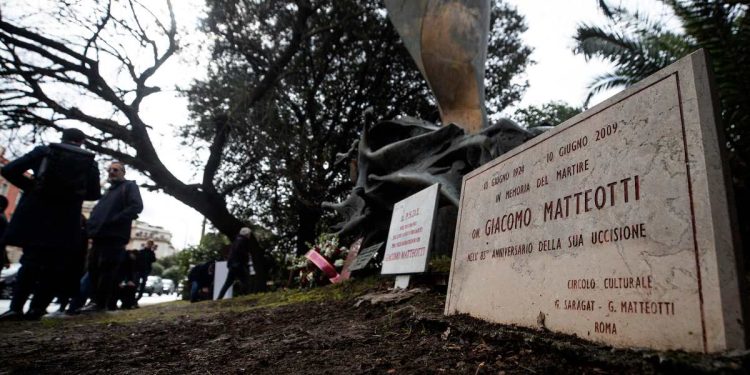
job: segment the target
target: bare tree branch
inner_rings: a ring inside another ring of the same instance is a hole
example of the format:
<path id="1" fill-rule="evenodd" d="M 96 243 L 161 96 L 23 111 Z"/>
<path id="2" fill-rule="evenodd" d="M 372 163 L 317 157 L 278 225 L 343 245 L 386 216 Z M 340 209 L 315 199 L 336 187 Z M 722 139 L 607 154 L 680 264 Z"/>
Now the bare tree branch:
<path id="1" fill-rule="evenodd" d="M 248 95 L 244 96 L 244 100 L 235 107 L 241 113 L 246 109 L 256 104 L 265 94 L 271 90 L 274 84 L 284 72 L 286 67 L 295 55 L 301 48 L 305 32 L 307 19 L 313 14 L 313 9 L 307 1 L 300 1 L 294 24 L 292 26 L 292 37 L 285 49 L 281 52 L 276 60 L 272 63 L 261 81 L 252 90 Z M 203 172 L 203 184 L 204 188 L 213 187 L 212 182 L 218 170 L 219 161 L 221 158 L 224 147 L 228 139 L 228 132 L 229 128 L 225 125 L 220 128 L 217 124 L 217 132 L 209 148 L 210 154 Z M 229 113 L 227 121 L 232 121 L 233 113 Z"/>
<path id="2" fill-rule="evenodd" d="M 105 27 L 111 18 L 111 8 L 112 4 L 111 0 L 107 2 L 107 9 L 103 18 L 102 21 L 95 26 L 96 29 L 92 36 L 87 40 L 83 53 L 84 56 L 86 56 L 89 49 L 94 42 L 98 39 L 101 32 Z"/>

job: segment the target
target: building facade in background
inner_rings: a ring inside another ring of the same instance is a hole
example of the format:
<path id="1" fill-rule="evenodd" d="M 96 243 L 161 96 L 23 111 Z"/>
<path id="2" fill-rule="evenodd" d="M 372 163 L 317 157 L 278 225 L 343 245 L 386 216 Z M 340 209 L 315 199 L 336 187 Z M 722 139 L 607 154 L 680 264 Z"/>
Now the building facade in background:
<path id="1" fill-rule="evenodd" d="M 164 228 L 152 225 L 140 220 L 136 220 L 132 223 L 130 240 L 126 247 L 128 249 L 140 249 L 147 241 L 152 240 L 157 245 L 156 254 L 157 259 L 176 254 L 179 251 L 171 244 L 172 233 Z M 85 201 L 82 210 L 83 215 L 88 218 L 96 202 Z"/>
<path id="2" fill-rule="evenodd" d="M 176 254 L 177 250 L 171 243 L 172 236 L 171 232 L 159 226 L 154 226 L 142 221 L 136 220 L 133 224 L 131 232 L 131 236 L 128 248 L 140 249 L 147 241 L 152 240 L 157 247 L 156 252 L 156 258 L 158 259 Z"/>

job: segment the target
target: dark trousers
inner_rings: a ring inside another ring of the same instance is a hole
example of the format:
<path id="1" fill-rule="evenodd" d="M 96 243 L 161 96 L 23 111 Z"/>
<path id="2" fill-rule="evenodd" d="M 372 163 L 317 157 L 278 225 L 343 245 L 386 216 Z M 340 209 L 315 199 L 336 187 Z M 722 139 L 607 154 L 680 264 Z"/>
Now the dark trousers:
<path id="1" fill-rule="evenodd" d="M 29 309 L 41 314 L 45 313 L 47 307 L 55 296 L 61 291 L 61 280 L 64 274 L 65 266 L 64 261 L 66 252 L 60 249 L 43 247 L 26 247 L 23 251 L 23 255 L 21 259 L 21 267 L 18 272 L 9 310 L 21 313 L 24 305 L 31 294 L 34 294 Z"/>
<path id="2" fill-rule="evenodd" d="M 192 302 L 196 302 L 204 300 L 212 300 L 212 295 L 211 284 L 207 285 L 202 285 L 197 281 L 191 282 L 190 301 Z M 207 293 L 203 291 L 203 288 L 209 288 Z"/>
<path id="3" fill-rule="evenodd" d="M 191 284 L 190 301 L 192 302 L 196 302 L 200 300 L 200 293 L 199 295 L 200 289 L 200 284 L 196 281 L 192 281 Z"/>
<path id="4" fill-rule="evenodd" d="M 250 281 L 250 277 L 248 267 L 247 265 L 237 264 L 230 264 L 227 277 L 225 282 L 221 289 L 219 294 L 218 299 L 222 299 L 224 296 L 227 290 L 231 287 L 235 280 L 240 282 L 242 291 L 247 292 L 249 291 Z M 235 291 L 235 295 L 241 294 L 241 291 Z"/>
<path id="5" fill-rule="evenodd" d="M 77 253 L 70 255 L 74 255 L 65 260 L 61 283 L 61 288 L 60 292 L 57 296 L 60 304 L 60 311 L 64 311 L 69 302 L 79 297 L 80 291 L 80 283 L 84 274 L 86 258 L 86 251 L 79 249 Z"/>
<path id="6" fill-rule="evenodd" d="M 147 279 L 151 272 L 151 268 L 147 268 L 149 269 L 144 270 L 139 273 L 139 279 L 138 292 L 136 300 L 140 300 L 141 299 L 144 292 Z"/>
<path id="7" fill-rule="evenodd" d="M 89 272 L 86 272 L 83 277 L 79 281 L 79 290 L 77 294 L 71 299 L 69 309 L 70 312 L 75 312 L 82 307 L 90 297 L 92 293 L 92 288 L 90 274 Z"/>
<path id="8" fill-rule="evenodd" d="M 122 303 L 121 307 L 124 309 L 129 309 L 134 307 L 136 302 L 136 286 L 131 286 L 124 284 L 126 285 L 119 285 L 117 290 L 118 296 Z"/>
<path id="9" fill-rule="evenodd" d="M 118 267 L 125 254 L 125 248 L 124 244 L 110 242 L 105 240 L 100 240 L 94 239 L 92 247 L 93 254 L 92 261 L 89 265 L 89 272 L 93 288 L 93 299 L 95 304 L 100 308 L 116 309 L 117 301 L 116 290 L 117 292 L 117 281 Z"/>

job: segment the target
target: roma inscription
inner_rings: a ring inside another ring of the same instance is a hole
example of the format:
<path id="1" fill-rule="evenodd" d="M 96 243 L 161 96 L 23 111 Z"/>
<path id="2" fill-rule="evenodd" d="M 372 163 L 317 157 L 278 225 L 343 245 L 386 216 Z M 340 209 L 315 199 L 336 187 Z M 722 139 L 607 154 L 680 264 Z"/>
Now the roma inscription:
<path id="1" fill-rule="evenodd" d="M 620 94 L 464 177 L 446 310 L 447 314 L 463 312 L 493 321 L 536 327 L 541 313 L 546 328 L 616 345 L 706 352 L 745 347 L 730 230 L 724 189 L 703 54 L 698 52 Z"/>

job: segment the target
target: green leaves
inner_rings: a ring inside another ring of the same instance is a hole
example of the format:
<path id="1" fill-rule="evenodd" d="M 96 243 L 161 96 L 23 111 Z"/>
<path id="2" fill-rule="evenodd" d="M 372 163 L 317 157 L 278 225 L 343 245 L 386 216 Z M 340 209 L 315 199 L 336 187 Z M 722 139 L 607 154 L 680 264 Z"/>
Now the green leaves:
<path id="1" fill-rule="evenodd" d="M 540 126 L 555 126 L 580 113 L 583 109 L 579 107 L 573 107 L 563 102 L 558 102 L 554 101 L 538 106 L 531 106 L 524 108 L 517 109 L 513 114 L 512 119 L 520 124 L 529 128 Z"/>
<path id="2" fill-rule="evenodd" d="M 665 31 L 663 25 L 639 13 L 633 13 L 623 8 L 612 8 L 602 1 L 602 8 L 611 22 L 603 26 L 581 24 L 574 38 L 577 43 L 573 52 L 583 54 L 586 59 L 597 58 L 610 62 L 615 65 L 615 71 L 595 78 L 589 86 L 590 92 L 585 104 L 586 106 L 593 95 L 604 90 L 616 87 L 628 86 L 654 73 L 695 49 L 690 37 L 671 31 Z"/>
<path id="3" fill-rule="evenodd" d="M 648 76 L 698 48 L 706 48 L 711 58 L 726 128 L 728 147 L 732 151 L 740 149 L 743 155 L 747 153 L 750 122 L 750 57 L 750 21 L 747 16 L 748 5 L 741 2 L 662 0 L 673 12 L 683 30 L 668 31 L 662 22 L 655 22 L 640 14 L 631 12 L 624 8 L 610 7 L 604 0 L 599 3 L 610 22 L 604 26 L 582 25 L 577 29 L 575 53 L 583 54 L 587 59 L 597 58 L 614 63 L 614 71 L 595 78 L 589 87 L 590 91 L 589 98 L 600 91 L 616 87 L 628 86 Z"/>
<path id="4" fill-rule="evenodd" d="M 209 0 L 205 29 L 214 36 L 213 59 L 207 79 L 194 84 L 188 92 L 194 124 L 184 129 L 184 135 L 210 141 L 222 134 L 227 136 L 215 180 L 218 190 L 225 194 L 234 213 L 240 218 L 249 218 L 277 234 L 275 245 L 287 252 L 308 250 L 304 243 L 313 241 L 326 219 L 320 204 L 325 201 L 340 201 L 351 189 L 349 160 L 336 164 L 337 154 L 349 150 L 368 120 L 364 111 L 369 108 L 377 119 L 406 115 L 430 119 L 436 111 L 430 91 L 387 18 L 380 0 L 317 0 L 308 2 L 296 0 L 262 1 L 240 0 Z M 486 79 L 490 111 L 499 111 L 519 99 L 526 84 L 512 84 L 513 77 L 524 70 L 531 50 L 522 44 L 520 34 L 525 28 L 522 17 L 501 1 L 495 0 Z M 248 100 L 259 86 L 268 88 L 255 100 Z M 303 18 L 305 8 L 312 11 Z"/>
<path id="5" fill-rule="evenodd" d="M 654 22 L 636 13 L 632 13 L 625 9 L 610 7 L 604 0 L 600 0 L 600 5 L 609 21 L 605 26 L 581 25 L 577 30 L 575 52 L 583 54 L 587 58 L 598 58 L 614 63 L 614 71 L 595 78 L 589 87 L 591 95 L 606 89 L 631 85 L 682 57 L 699 48 L 706 49 L 711 60 L 724 128 L 724 132 L 738 205 L 742 207 L 749 194 L 750 169 L 747 164 L 750 159 L 750 20 L 747 15 L 750 5 L 747 1 L 689 0 L 661 0 L 674 14 L 673 20 L 678 22 L 682 30 L 667 30 L 664 20 Z M 750 221 L 747 214 L 740 212 L 740 227 L 745 236 L 750 235 Z"/>

